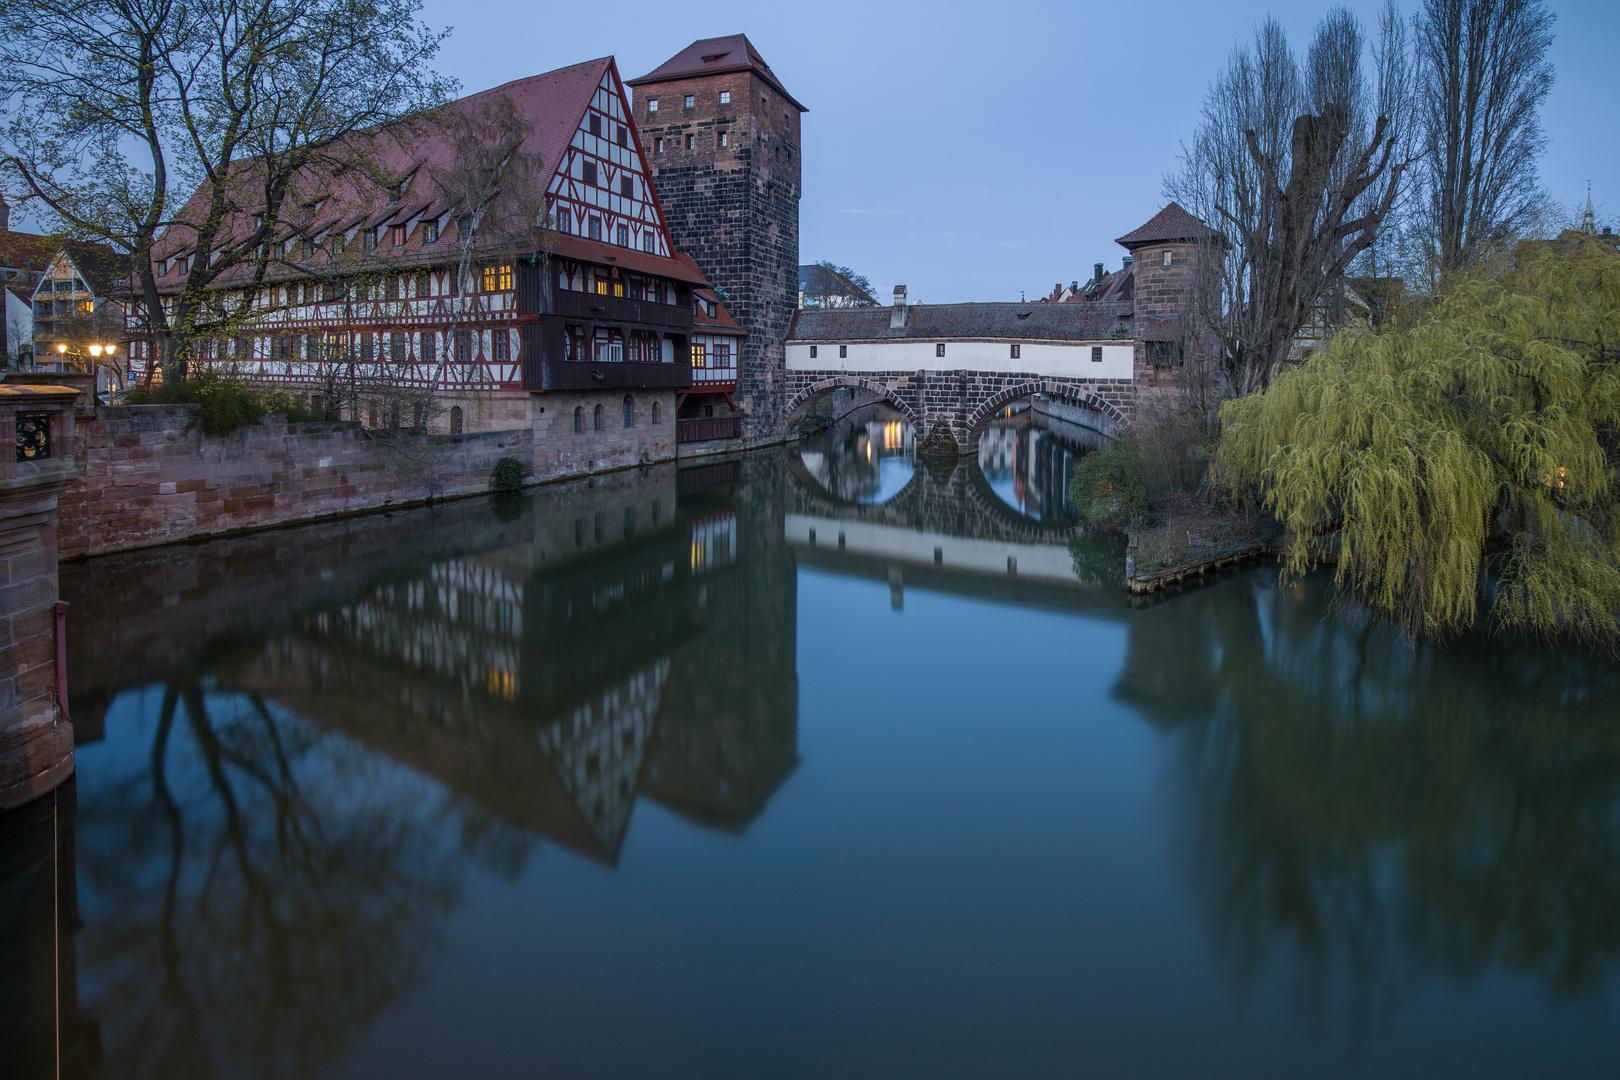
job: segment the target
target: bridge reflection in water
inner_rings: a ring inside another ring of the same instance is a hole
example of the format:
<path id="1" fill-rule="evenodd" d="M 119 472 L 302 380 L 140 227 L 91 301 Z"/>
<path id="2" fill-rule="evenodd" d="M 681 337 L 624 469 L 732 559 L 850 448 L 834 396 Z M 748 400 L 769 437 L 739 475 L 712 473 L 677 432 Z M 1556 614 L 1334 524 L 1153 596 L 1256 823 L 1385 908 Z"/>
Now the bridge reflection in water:
<path id="1" fill-rule="evenodd" d="M 1067 509 L 1066 490 L 1075 460 L 1102 442 L 1098 434 L 1028 410 L 996 420 L 981 438 L 978 459 L 915 460 L 908 444 L 887 460 L 875 447 L 889 427 L 909 431 L 896 411 L 880 404 L 864 407 L 824 434 L 803 440 L 790 454 L 785 535 L 802 563 L 890 582 L 892 604 L 902 607 L 905 584 L 1041 607 L 1102 607 L 1113 602 L 1099 594 L 1120 581 L 1124 543 L 1119 536 L 1085 534 Z M 906 483 L 896 486 L 897 469 L 883 477 L 881 468 L 896 459 L 905 462 Z"/>
<path id="2" fill-rule="evenodd" d="M 0 1075 L 50 1077 L 59 1018 L 67 1077 L 287 1077 L 411 1071 L 388 1054 L 439 1053 L 463 1070 L 410 1061 L 417 1074 L 481 1074 L 474 1052 L 572 1075 L 749 1075 L 862 1073 L 820 1048 L 881 1037 L 868 1075 L 932 1052 L 930 1075 L 1050 1074 L 1176 1044 L 1187 1012 L 1205 1034 L 1167 1073 L 1247 1075 L 1259 1045 L 1297 1076 L 1376 1072 L 1420 1039 L 1486 1075 L 1497 1049 L 1472 1042 L 1485 1020 L 1518 1057 L 1599 1076 L 1613 1064 L 1605 1003 L 1620 964 L 1620 742 L 1613 737 L 1614 664 L 1500 641 L 1421 647 L 1330 605 L 1318 579 L 1284 589 L 1257 567 L 1171 601 L 1133 609 L 1119 587 L 1119 545 L 1008 506 L 973 460 L 917 464 L 903 488 L 875 504 L 864 480 L 830 487 L 794 448 L 686 469 L 647 469 L 539 492 L 127 555 L 65 568 L 81 770 L 62 817 L 0 820 L 0 919 L 22 928 L 0 971 L 0 1012 Z M 982 600 L 914 599 L 903 620 L 870 619 L 884 601 L 852 578 Z M 1381 1058 L 1348 1056 L 1330 1045 L 1341 1027 L 1364 1046 L 1388 1033 Z M 800 663 L 816 741 L 800 763 Z M 1164 985 L 1187 997 L 1188 1010 L 1164 1010 Z M 1601 1022 L 1570 1021 L 1570 1001 Z M 56 985 L 62 1008 L 38 1007 Z"/>

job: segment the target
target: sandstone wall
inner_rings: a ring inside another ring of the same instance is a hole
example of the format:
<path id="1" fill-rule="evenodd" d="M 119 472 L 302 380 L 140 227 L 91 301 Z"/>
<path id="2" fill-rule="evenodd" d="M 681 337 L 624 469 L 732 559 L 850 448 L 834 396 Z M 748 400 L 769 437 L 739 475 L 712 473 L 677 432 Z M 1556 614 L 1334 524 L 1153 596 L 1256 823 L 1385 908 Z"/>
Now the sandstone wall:
<path id="1" fill-rule="evenodd" d="M 272 416 L 223 436 L 206 435 L 195 425 L 196 406 L 101 407 L 84 425 L 78 448 L 80 483 L 63 494 L 58 548 L 62 559 L 158 545 L 192 538 L 486 491 L 495 462 L 506 455 L 533 463 L 533 428 L 445 436 L 369 431 L 354 421 L 289 425 L 282 416 Z"/>

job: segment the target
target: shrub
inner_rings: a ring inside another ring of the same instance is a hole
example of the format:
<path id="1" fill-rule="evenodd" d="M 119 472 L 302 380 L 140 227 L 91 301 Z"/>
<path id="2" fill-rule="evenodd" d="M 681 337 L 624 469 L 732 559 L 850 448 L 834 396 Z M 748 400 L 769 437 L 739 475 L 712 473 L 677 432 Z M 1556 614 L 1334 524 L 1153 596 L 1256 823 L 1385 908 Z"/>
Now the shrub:
<path id="1" fill-rule="evenodd" d="M 512 457 L 503 457 L 495 464 L 491 478 L 491 489 L 500 492 L 514 492 L 521 489 L 523 482 L 524 465 L 519 459 Z"/>
<path id="2" fill-rule="evenodd" d="M 122 403 L 130 405 L 193 404 L 200 406 L 197 423 L 205 433 L 216 435 L 226 434 L 267 414 L 285 414 L 289 423 L 322 421 L 327 418 L 320 410 L 307 408 L 284 392 L 258 389 L 240 380 L 214 372 L 205 372 L 193 377 L 171 380 L 155 385 L 139 384 L 129 390 Z"/>
<path id="3" fill-rule="evenodd" d="M 1148 508 L 1148 469 L 1135 439 L 1125 434 L 1106 449 L 1085 455 L 1076 466 L 1069 490 L 1070 502 L 1084 522 L 1095 524 L 1123 524 L 1146 515 Z"/>

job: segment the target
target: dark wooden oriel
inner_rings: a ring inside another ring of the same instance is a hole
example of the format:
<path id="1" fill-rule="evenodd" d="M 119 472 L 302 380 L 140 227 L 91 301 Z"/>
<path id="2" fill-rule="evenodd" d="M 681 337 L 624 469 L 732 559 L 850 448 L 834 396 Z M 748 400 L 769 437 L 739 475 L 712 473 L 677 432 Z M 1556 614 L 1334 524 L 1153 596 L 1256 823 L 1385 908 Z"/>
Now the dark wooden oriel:
<path id="1" fill-rule="evenodd" d="M 518 262 L 516 284 L 519 313 L 538 315 L 538 320 L 524 324 L 522 376 L 525 390 L 687 389 L 692 383 L 690 342 L 694 321 L 689 287 L 678 285 L 676 305 L 557 289 L 542 260 Z M 632 331 L 653 332 L 674 342 L 673 363 L 565 361 L 565 332 L 569 324 L 582 327 L 589 338 L 598 328 L 618 330 L 627 340 Z"/>

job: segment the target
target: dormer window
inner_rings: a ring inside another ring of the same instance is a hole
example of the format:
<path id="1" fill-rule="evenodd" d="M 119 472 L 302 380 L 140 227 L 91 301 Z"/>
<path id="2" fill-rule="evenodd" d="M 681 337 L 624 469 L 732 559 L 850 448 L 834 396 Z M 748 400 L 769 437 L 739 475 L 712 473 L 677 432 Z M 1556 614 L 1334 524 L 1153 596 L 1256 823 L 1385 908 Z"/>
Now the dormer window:
<path id="1" fill-rule="evenodd" d="M 422 242 L 425 245 L 436 244 L 439 234 L 439 229 L 437 221 L 428 221 L 423 223 Z"/>

